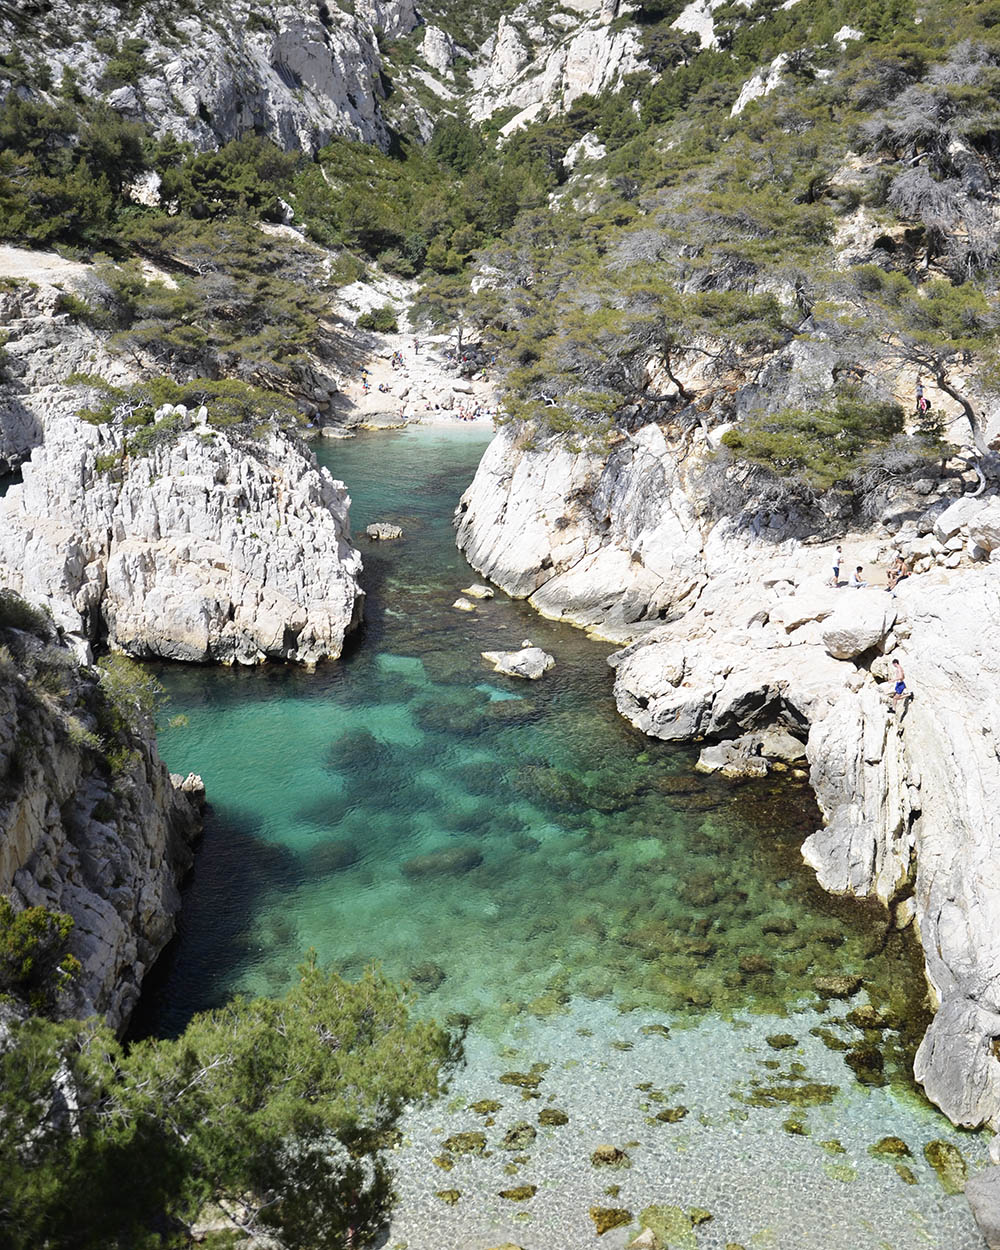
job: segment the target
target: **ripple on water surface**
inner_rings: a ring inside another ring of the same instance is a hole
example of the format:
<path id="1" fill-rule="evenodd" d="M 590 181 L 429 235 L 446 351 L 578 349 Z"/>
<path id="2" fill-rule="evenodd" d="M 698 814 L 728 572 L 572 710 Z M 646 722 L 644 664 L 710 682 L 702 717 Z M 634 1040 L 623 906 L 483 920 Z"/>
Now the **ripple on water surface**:
<path id="1" fill-rule="evenodd" d="M 818 817 L 806 787 L 780 778 L 734 790 L 691 771 L 692 756 L 644 739 L 614 714 L 606 649 L 498 594 L 467 615 L 450 606 L 473 575 L 453 545 L 451 513 L 484 445 L 475 434 L 425 431 L 357 438 L 321 454 L 352 491 L 354 532 L 376 519 L 399 522 L 406 534 L 399 543 L 363 544 L 367 598 L 365 631 L 341 662 L 309 673 L 274 667 L 258 672 L 167 668 L 159 671 L 173 699 L 161 751 L 173 770 L 202 772 L 213 807 L 175 943 L 149 987 L 139 1028 L 169 1031 L 234 990 L 270 994 L 285 989 L 308 946 L 349 975 L 373 958 L 420 991 L 423 1010 L 470 1017 L 469 1058 L 447 1101 L 408 1116 L 393 1237 L 411 1248 L 582 1245 L 596 1237 L 590 1206 L 629 1212 L 632 1233 L 647 1206 L 677 1207 L 676 1246 L 965 1248 L 979 1247 L 963 1200 L 946 1197 L 921 1152 L 924 1141 L 954 1134 L 920 1099 L 908 1077 L 913 1045 L 925 1023 L 917 952 L 872 909 L 822 893 L 801 863 L 798 846 Z M 557 656 L 557 668 L 531 685 L 491 674 L 478 653 L 518 644 L 525 635 Z M 503 1045 L 518 1049 L 509 1062 L 550 1064 L 538 1087 L 499 1086 Z M 452 1156 L 440 1144 L 451 1133 L 483 1130 L 487 1153 Z M 588 1156 L 604 1137 L 627 1152 L 629 1167 L 594 1169 Z M 914 1158 L 871 1157 L 868 1147 L 889 1134 L 906 1140 Z M 527 1120 L 537 1135 L 509 1152 L 496 1137 Z M 485 1099 L 503 1102 L 487 1126 L 466 1104 Z M 536 1124 L 546 1106 L 569 1115 L 573 1128 Z M 983 1156 L 978 1138 L 961 1145 L 970 1162 Z M 600 1244 L 623 1244 L 626 1224 L 621 1227 L 605 1234 Z M 705 1208 L 714 1218 L 692 1223 L 690 1207 Z"/>

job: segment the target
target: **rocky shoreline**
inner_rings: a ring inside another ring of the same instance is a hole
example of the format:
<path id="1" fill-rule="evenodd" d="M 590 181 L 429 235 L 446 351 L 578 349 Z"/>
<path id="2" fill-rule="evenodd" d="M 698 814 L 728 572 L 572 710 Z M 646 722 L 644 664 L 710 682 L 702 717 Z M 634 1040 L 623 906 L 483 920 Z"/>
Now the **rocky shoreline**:
<path id="1" fill-rule="evenodd" d="M 830 585 L 835 543 L 806 542 L 776 527 L 752 529 L 709 518 L 658 426 L 644 428 L 609 456 L 573 453 L 558 439 L 538 449 L 520 445 L 515 430 L 500 431 L 457 512 L 458 542 L 477 571 L 541 611 L 625 644 L 612 658 L 618 711 L 647 734 L 670 741 L 724 741 L 777 725 L 799 740 L 826 823 L 805 842 L 804 855 L 827 890 L 881 899 L 901 926 L 915 922 L 924 948 L 928 984 L 936 1015 L 916 1057 L 916 1077 L 955 1124 L 1000 1126 L 1000 983 L 997 979 L 1000 883 L 992 852 L 998 796 L 995 623 L 1000 605 L 1000 569 L 991 559 L 999 501 L 991 496 L 952 502 L 951 491 L 874 532 L 843 536 L 844 566 L 874 568 L 901 551 L 925 571 L 904 580 L 893 597 L 884 584 L 858 589 Z M 895 709 L 889 698 L 890 659 L 901 659 L 912 699 Z"/>

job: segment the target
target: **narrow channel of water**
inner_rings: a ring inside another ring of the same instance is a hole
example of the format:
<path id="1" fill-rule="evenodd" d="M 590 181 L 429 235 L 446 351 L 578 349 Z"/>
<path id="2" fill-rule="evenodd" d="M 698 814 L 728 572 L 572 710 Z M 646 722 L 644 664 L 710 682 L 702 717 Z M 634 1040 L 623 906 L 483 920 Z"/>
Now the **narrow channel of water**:
<path id="1" fill-rule="evenodd" d="M 979 1250 L 964 1200 L 947 1196 L 921 1149 L 938 1138 L 978 1160 L 982 1142 L 957 1136 L 922 1100 L 908 1076 L 913 1046 L 925 1023 L 920 965 L 911 943 L 887 928 L 882 911 L 826 896 L 800 861 L 799 844 L 818 818 L 807 787 L 783 777 L 735 790 L 693 773 L 691 754 L 645 740 L 615 715 L 605 648 L 499 594 L 467 615 L 451 605 L 474 576 L 454 546 L 450 515 L 485 446 L 479 432 L 422 430 L 367 435 L 320 449 L 321 460 L 350 486 L 355 534 L 375 519 L 401 524 L 401 542 L 362 545 L 368 598 L 365 627 L 342 661 L 310 673 L 276 667 L 254 672 L 168 667 L 157 670 L 170 694 L 160 750 L 173 771 L 202 773 L 213 805 L 174 943 L 149 981 L 136 1025 L 138 1032 L 169 1032 L 234 991 L 280 993 L 308 947 L 349 975 L 373 958 L 418 989 L 425 1011 L 470 1018 L 469 1059 L 445 1104 L 411 1113 L 399 1159 L 400 1203 L 390 1242 L 414 1250 L 590 1244 L 596 1235 L 591 1206 L 639 1213 L 651 1204 L 680 1210 L 676 1246 L 727 1246 Z M 525 636 L 555 654 L 557 668 L 532 685 L 492 675 L 479 652 L 518 645 Z M 629 1168 L 592 1167 L 589 1151 L 609 1140 L 628 1151 Z M 441 1147 L 454 1132 L 484 1132 L 491 1147 L 483 1153 Z M 867 1153 L 890 1133 L 903 1139 L 912 1156 Z M 507 1068 L 533 1075 L 539 1080 L 516 1086 L 500 1080 Z M 545 1107 L 568 1116 L 571 1127 L 537 1121 Z M 691 1226 L 687 1207 L 705 1208 L 714 1218 Z M 624 1245 L 625 1223 L 600 1244 Z M 803 1218 L 805 1196 L 824 1227 Z"/>

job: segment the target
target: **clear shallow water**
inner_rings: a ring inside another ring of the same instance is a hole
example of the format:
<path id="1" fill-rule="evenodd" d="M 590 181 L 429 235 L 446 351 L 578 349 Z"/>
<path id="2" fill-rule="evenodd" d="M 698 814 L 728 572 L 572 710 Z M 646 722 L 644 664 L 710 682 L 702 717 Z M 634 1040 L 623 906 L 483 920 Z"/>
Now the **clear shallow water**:
<path id="1" fill-rule="evenodd" d="M 403 541 L 376 545 L 361 537 L 368 602 L 365 629 L 341 661 L 310 674 L 278 667 L 252 672 L 173 667 L 158 670 L 172 697 L 160 750 L 173 771 L 202 773 L 213 806 L 175 942 L 147 984 L 136 1031 L 174 1032 L 190 1015 L 235 991 L 279 993 L 308 947 L 350 975 L 377 957 L 391 975 L 412 980 L 426 1011 L 471 1018 L 469 1060 L 448 1102 L 412 1114 L 400 1158 L 401 1197 L 392 1238 L 411 1247 L 582 1244 L 595 1239 L 586 1201 L 616 1206 L 602 1190 L 617 1182 L 635 1214 L 665 1187 L 678 1195 L 727 1157 L 774 1161 L 779 1179 L 699 1228 L 690 1245 L 718 1246 L 780 1226 L 776 1246 L 979 1248 L 963 1200 L 945 1197 L 928 1166 L 911 1186 L 881 1160 L 875 1169 L 866 1148 L 890 1132 L 919 1141 L 954 1136 L 914 1091 L 908 1075 L 913 1044 L 925 1024 L 917 953 L 885 926 L 882 911 L 834 899 L 820 891 L 797 850 L 817 818 L 807 787 L 780 779 L 736 790 L 692 773 L 692 757 L 635 734 L 614 712 L 607 649 L 498 595 L 467 615 L 450 606 L 474 576 L 454 546 L 450 515 L 485 445 L 478 431 L 413 430 L 359 437 L 319 452 L 351 489 L 354 532 L 376 519 L 403 525 Z M 556 1095 L 575 1123 L 586 1113 L 601 1131 L 641 1143 L 627 1177 L 596 1177 L 579 1133 L 547 1128 L 518 1170 L 540 1169 L 539 1194 L 524 1203 L 498 1198 L 494 1173 L 511 1160 L 491 1139 L 492 1155 L 439 1165 L 442 1137 L 482 1121 L 458 1102 L 504 1095 L 504 1114 L 520 1113 L 520 1090 L 495 1085 L 506 1045 L 519 1067 L 551 1053 L 572 1064 Z M 785 1058 L 764 1040 L 783 1031 L 795 1036 L 795 1062 L 822 1069 L 836 1094 L 818 1107 L 747 1105 L 736 1096 Z M 923 1222 L 918 1240 L 890 1239 L 851 1216 L 840 1232 L 808 1241 L 794 1222 L 805 1192 L 870 1213 L 887 1199 Z M 664 1059 L 641 1025 L 660 1022 L 671 1027 L 671 1057 L 658 1079 L 700 1103 L 679 1126 L 656 1121 L 655 1144 L 635 1086 Z M 557 667 L 530 685 L 491 674 L 479 651 L 516 646 L 526 637 L 555 654 Z M 851 1180 L 829 1174 L 829 1156 L 804 1135 L 821 1116 L 841 1123 L 860 1164 Z M 845 1013 L 870 1001 L 898 1028 L 865 1031 Z M 822 978 L 846 974 L 860 986 L 847 1001 L 832 996 Z M 453 1207 L 435 1194 L 453 1188 L 463 1192 Z M 977 1139 L 961 1144 L 970 1159 L 983 1154 Z"/>

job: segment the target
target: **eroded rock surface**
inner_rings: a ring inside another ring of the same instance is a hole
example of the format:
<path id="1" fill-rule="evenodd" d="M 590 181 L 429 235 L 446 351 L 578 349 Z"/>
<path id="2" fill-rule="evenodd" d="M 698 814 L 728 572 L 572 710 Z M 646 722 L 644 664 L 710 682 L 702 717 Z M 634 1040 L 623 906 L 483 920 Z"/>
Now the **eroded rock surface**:
<path id="1" fill-rule="evenodd" d="M 834 543 L 801 542 L 788 525 L 713 520 L 655 425 L 623 440 L 608 456 L 574 455 L 558 440 L 536 450 L 506 427 L 490 446 L 457 514 L 458 541 L 475 568 L 546 615 L 565 618 L 627 645 L 611 656 L 618 708 L 637 728 L 667 741 L 706 739 L 731 745 L 705 754 L 706 765 L 762 772 L 767 768 L 751 735 L 777 726 L 804 745 L 824 823 L 805 843 L 804 854 L 827 890 L 882 899 L 900 924 L 916 921 L 936 1015 L 918 1054 L 915 1071 L 930 1096 L 957 1124 L 1000 1124 L 1000 858 L 995 853 L 1000 807 L 1000 567 L 990 555 L 1000 544 L 998 497 L 933 501 L 925 514 L 870 534 L 842 535 L 843 571 L 862 565 L 870 587 L 833 586 Z M 912 572 L 890 594 L 882 571 L 898 553 Z M 893 704 L 891 659 L 901 660 L 910 697 Z"/>
<path id="2" fill-rule="evenodd" d="M 256 443 L 236 445 L 233 436 L 207 427 L 185 430 L 141 457 L 121 462 L 121 434 L 62 416 L 48 426 L 45 443 L 24 467 L 24 480 L 0 502 L 0 580 L 30 600 L 48 605 L 59 627 L 85 643 L 101 641 L 135 656 L 251 664 L 274 658 L 309 663 L 340 655 L 345 636 L 360 617 L 360 556 L 350 541 L 347 491 L 286 436 L 277 432 Z"/>
<path id="3" fill-rule="evenodd" d="M 191 843 L 200 827 L 200 796 L 192 779 L 171 778 L 159 758 L 152 732 L 128 731 L 118 743 L 114 766 L 110 768 L 100 742 L 104 701 L 95 671 L 80 667 L 66 650 L 21 634 L 16 650 L 29 653 L 28 666 L 0 658 L 0 893 L 9 894 L 17 907 L 39 905 L 72 915 L 71 950 L 83 964 L 66 1010 L 73 1015 L 101 1014 L 112 1028 L 123 1026 L 136 1003 L 142 978 L 172 935 L 180 901 L 178 883 L 192 861 Z M 40 653 L 46 675 L 58 670 L 61 695 L 53 695 L 53 680 L 35 681 L 30 674 Z"/>

